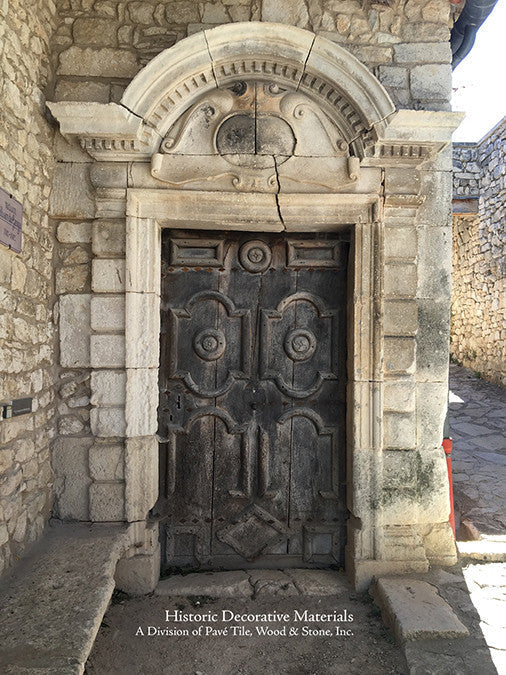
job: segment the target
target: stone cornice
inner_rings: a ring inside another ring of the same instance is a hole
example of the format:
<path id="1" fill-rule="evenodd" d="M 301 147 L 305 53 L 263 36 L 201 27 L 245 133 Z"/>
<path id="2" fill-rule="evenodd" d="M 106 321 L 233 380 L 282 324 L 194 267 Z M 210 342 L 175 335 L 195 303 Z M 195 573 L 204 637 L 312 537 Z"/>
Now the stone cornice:
<path id="1" fill-rule="evenodd" d="M 452 133 L 463 117 L 463 113 L 405 110 L 396 111 L 385 89 L 369 70 L 345 49 L 322 37 L 296 27 L 260 22 L 226 24 L 191 36 L 159 54 L 132 80 L 119 104 L 69 102 L 47 103 L 60 125 L 63 136 L 78 137 L 82 147 L 94 158 L 103 161 L 146 161 L 156 154 L 166 133 L 187 111 L 212 93 L 242 81 L 275 83 L 285 89 L 303 95 L 335 124 L 352 155 L 361 160 L 364 166 L 415 166 L 431 159 L 449 144 Z"/>
<path id="2" fill-rule="evenodd" d="M 413 110 L 401 109 L 397 111 L 390 117 L 382 135 L 370 150 L 364 163 L 368 165 L 390 166 L 415 166 L 433 158 L 450 144 L 452 134 L 464 118 L 464 113 L 458 112 Z"/>

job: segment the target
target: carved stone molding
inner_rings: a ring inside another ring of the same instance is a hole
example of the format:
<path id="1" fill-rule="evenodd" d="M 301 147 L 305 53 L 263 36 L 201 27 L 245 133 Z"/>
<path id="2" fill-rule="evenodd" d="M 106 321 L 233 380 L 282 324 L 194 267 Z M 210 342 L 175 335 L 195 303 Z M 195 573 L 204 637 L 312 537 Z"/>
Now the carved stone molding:
<path id="1" fill-rule="evenodd" d="M 178 166 L 175 155 L 205 155 L 209 152 L 222 158 L 227 156 L 226 127 L 251 124 L 248 109 L 252 89 L 259 91 L 266 116 L 254 126 L 257 132 L 263 124 L 265 139 L 270 146 L 274 135 L 278 140 L 268 153 L 272 160 L 257 161 L 237 171 L 237 162 L 216 159 L 211 181 L 224 174 L 238 190 L 276 191 L 279 182 L 271 156 L 298 156 L 338 157 L 348 156 L 371 165 L 417 165 L 433 157 L 450 142 L 451 133 L 461 120 L 460 113 L 401 110 L 396 112 L 386 90 L 367 68 L 345 49 L 326 39 L 296 27 L 262 22 L 225 24 L 191 36 L 159 54 L 132 80 L 119 104 L 71 102 L 47 103 L 60 125 L 61 133 L 68 137 L 77 137 L 85 150 L 97 160 L 120 161 L 153 159 L 153 175 L 178 187 L 187 185 L 189 179 Z M 200 123 L 215 132 L 200 138 L 201 146 L 197 147 L 191 133 Z M 323 191 L 337 189 L 323 176 L 317 176 L 316 182 L 324 186 Z M 237 102 L 243 109 L 244 118 L 227 121 L 227 115 L 238 112 Z M 301 171 L 295 166 L 289 181 Z M 353 179 L 354 170 L 341 178 Z M 168 154 L 174 158 L 168 165 Z"/>
<path id="2" fill-rule="evenodd" d="M 334 192 L 358 182 L 360 177 L 360 162 L 358 157 L 350 156 L 350 147 L 341 128 L 307 96 L 288 87 L 282 87 L 275 81 L 269 82 L 236 80 L 228 88 L 217 90 L 203 96 L 170 128 L 152 159 L 152 176 L 173 188 L 202 189 L 248 192 L 309 191 Z"/>
<path id="3" fill-rule="evenodd" d="M 385 129 L 384 134 L 374 145 L 367 149 L 364 163 L 368 165 L 405 167 L 416 166 L 433 159 L 446 147 L 450 144 L 453 131 L 458 127 L 464 117 L 464 113 L 457 112 L 410 110 L 399 110 L 389 118 L 389 124 Z"/>
<path id="4" fill-rule="evenodd" d="M 337 125 L 356 156 L 364 155 L 364 147 L 373 142 L 381 133 L 395 108 L 384 88 L 368 69 L 346 50 L 326 39 L 296 27 L 262 22 L 250 22 L 224 25 L 192 36 L 159 54 L 132 80 L 119 104 L 91 104 L 72 102 L 49 103 L 50 110 L 60 123 L 63 135 L 79 137 L 82 145 L 93 157 L 122 160 L 136 156 L 140 159 L 149 157 L 157 150 L 161 140 L 180 117 L 205 95 L 234 85 L 237 81 L 271 83 L 304 96 L 311 101 Z"/>

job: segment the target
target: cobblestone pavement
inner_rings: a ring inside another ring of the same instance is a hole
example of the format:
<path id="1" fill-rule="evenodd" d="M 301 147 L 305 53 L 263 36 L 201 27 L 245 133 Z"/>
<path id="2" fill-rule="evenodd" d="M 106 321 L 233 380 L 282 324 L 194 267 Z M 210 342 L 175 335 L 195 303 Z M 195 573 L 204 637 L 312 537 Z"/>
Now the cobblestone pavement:
<path id="1" fill-rule="evenodd" d="M 450 433 L 453 439 L 452 461 L 457 532 L 462 558 L 462 570 L 471 601 L 479 618 L 479 627 L 488 647 L 494 666 L 500 675 L 506 674 L 506 561 L 506 437 L 506 391 L 474 376 L 473 371 L 451 364 L 450 371 L 450 401 L 449 405 Z M 477 546 L 468 548 L 470 555 L 463 553 L 469 544 L 461 544 L 461 540 L 477 540 Z M 492 559 L 498 562 L 484 562 Z"/>
<path id="2" fill-rule="evenodd" d="M 474 539 L 478 537 L 506 540 L 506 391 L 474 376 L 472 371 L 455 365 L 450 365 L 450 396 L 449 411 L 450 431 L 453 441 L 452 462 L 455 505 L 457 524 L 460 528 L 458 538 Z"/>

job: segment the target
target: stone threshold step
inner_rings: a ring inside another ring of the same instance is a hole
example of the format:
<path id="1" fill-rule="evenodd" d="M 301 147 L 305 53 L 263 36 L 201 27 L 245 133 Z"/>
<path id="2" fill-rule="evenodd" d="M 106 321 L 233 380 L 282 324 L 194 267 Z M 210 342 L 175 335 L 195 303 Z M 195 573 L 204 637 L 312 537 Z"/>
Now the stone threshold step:
<path id="1" fill-rule="evenodd" d="M 331 570 L 288 569 L 284 570 L 243 570 L 235 571 L 195 573 L 186 575 L 173 575 L 160 581 L 155 591 L 156 595 L 177 597 L 184 596 L 202 596 L 214 598 L 233 597 L 253 598 L 264 595 L 281 596 L 337 596 L 350 591 L 351 587 L 342 573 Z"/>
<path id="2" fill-rule="evenodd" d="M 439 595 L 437 587 L 425 581 L 408 577 L 382 577 L 375 580 L 371 587 L 371 594 L 376 604 L 380 607 L 384 621 L 398 643 L 402 644 L 407 641 L 433 638 L 450 639 L 466 637 L 469 633 L 468 629 L 463 625 L 448 603 Z"/>
<path id="3" fill-rule="evenodd" d="M 2 578 L 0 585 L 0 673 L 50 673 L 54 675 L 75 675 L 83 673 L 84 667 L 114 589 L 114 573 L 119 557 L 124 553 L 127 527 L 121 526 L 78 524 L 66 524 L 52 527 L 26 558 L 22 559 L 14 569 Z"/>
<path id="4" fill-rule="evenodd" d="M 462 562 L 470 560 L 477 562 L 506 562 L 506 541 L 503 536 L 495 538 L 481 538 L 477 540 L 465 541 L 457 541 L 457 548 Z"/>
<path id="5" fill-rule="evenodd" d="M 503 652 L 497 649 L 492 649 L 487 640 L 481 617 L 476 608 L 460 566 L 450 569 L 434 569 L 422 575 L 376 578 L 371 586 L 370 593 L 381 610 L 383 619 L 393 634 L 405 657 L 409 675 L 496 675 L 503 671 L 494 664 L 501 661 Z M 490 580 L 493 571 L 476 570 L 476 579 L 480 579 L 479 572 Z"/>

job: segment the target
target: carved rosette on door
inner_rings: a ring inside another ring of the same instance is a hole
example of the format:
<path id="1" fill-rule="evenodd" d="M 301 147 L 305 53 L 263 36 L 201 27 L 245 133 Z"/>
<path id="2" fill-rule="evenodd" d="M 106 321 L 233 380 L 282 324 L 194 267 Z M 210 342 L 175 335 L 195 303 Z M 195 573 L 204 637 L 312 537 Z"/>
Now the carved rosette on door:
<path id="1" fill-rule="evenodd" d="M 346 236 L 285 238 L 279 235 L 260 236 L 243 233 L 203 234 L 164 233 L 162 276 L 161 396 L 159 412 L 161 494 L 155 512 L 163 522 L 164 565 L 200 568 L 229 568 L 260 565 L 324 565 L 342 563 L 346 511 L 344 495 L 345 385 L 345 328 L 347 243 Z"/>

